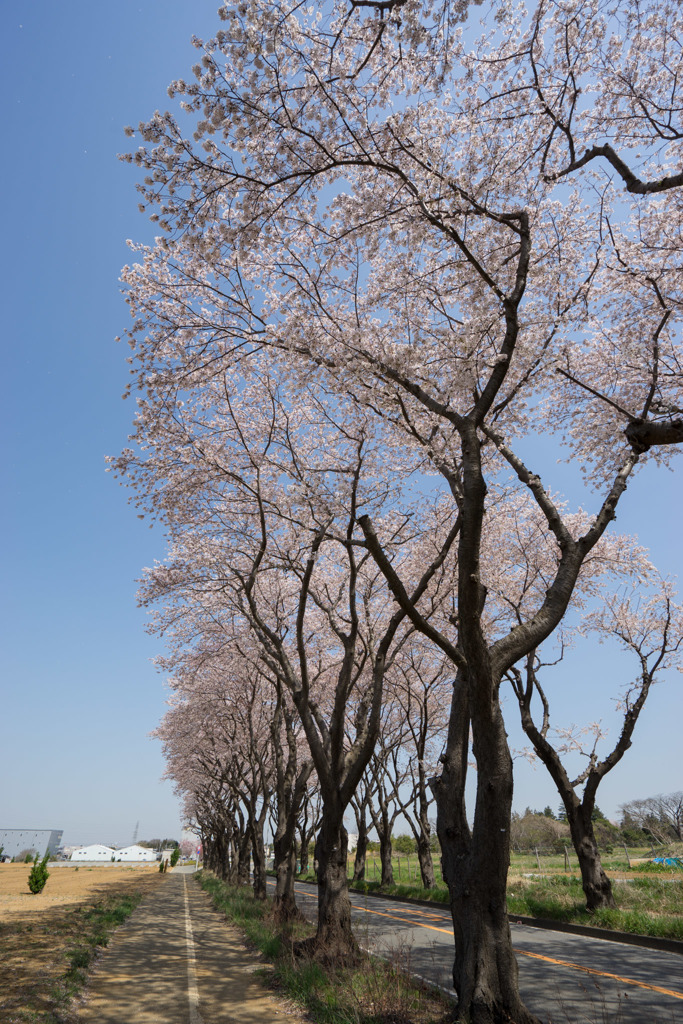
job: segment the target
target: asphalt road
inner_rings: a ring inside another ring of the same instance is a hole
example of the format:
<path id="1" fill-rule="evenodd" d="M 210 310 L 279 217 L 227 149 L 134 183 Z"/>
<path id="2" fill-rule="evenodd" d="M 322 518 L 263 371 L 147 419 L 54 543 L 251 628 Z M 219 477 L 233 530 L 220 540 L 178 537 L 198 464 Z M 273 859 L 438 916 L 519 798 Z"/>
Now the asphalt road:
<path id="1" fill-rule="evenodd" d="M 676 954 L 594 938 L 551 931 L 512 922 L 512 937 L 519 965 L 520 989 L 527 1006 L 548 1024 L 683 1024 L 683 957 Z M 357 938 L 364 947 L 385 957 L 397 957 L 408 971 L 452 992 L 453 932 L 448 909 L 422 907 L 351 892 L 353 920 Z M 300 883 L 297 887 L 297 898 L 306 916 L 315 916 L 316 888 Z"/>

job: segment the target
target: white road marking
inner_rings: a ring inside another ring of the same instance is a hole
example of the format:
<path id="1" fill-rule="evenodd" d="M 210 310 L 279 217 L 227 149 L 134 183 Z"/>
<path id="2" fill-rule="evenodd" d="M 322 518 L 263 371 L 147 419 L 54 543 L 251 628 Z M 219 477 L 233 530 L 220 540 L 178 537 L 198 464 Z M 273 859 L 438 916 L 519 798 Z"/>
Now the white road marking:
<path id="1" fill-rule="evenodd" d="M 185 920 L 187 953 L 188 989 L 190 1024 L 205 1024 L 199 1012 L 199 995 L 197 982 L 195 952 L 194 939 L 189 907 L 186 876 L 183 876 Z"/>

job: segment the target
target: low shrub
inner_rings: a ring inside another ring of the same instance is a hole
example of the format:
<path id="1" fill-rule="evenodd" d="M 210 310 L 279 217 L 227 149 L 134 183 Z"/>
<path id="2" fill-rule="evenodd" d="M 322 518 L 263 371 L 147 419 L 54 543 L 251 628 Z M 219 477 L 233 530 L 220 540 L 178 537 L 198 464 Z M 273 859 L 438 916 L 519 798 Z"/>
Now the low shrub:
<path id="1" fill-rule="evenodd" d="M 41 861 L 38 860 L 38 854 L 36 854 L 34 862 L 28 878 L 28 883 L 31 893 L 36 894 L 40 893 L 43 889 L 49 877 L 50 872 L 46 869 L 49 858 L 49 854 L 47 851 Z"/>

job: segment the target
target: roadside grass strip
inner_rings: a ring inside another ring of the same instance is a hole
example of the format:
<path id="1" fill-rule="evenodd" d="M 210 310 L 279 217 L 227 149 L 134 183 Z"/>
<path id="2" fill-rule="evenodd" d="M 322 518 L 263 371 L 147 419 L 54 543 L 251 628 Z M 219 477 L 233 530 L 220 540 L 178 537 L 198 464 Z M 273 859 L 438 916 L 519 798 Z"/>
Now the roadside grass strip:
<path id="1" fill-rule="evenodd" d="M 508 883 L 508 914 L 550 920 L 639 935 L 683 941 L 683 875 L 670 867 L 663 871 L 651 871 L 651 865 L 645 865 L 649 870 L 631 878 L 614 881 L 614 893 L 618 909 L 600 909 L 593 912 L 587 912 L 580 878 L 571 875 L 553 874 L 534 876 L 511 876 Z M 350 888 L 356 892 L 432 901 L 438 905 L 448 903 L 448 891 L 443 884 L 427 890 L 418 885 L 402 884 L 382 887 L 378 881 L 350 883 Z M 315 877 L 308 875 L 301 881 L 315 881 Z"/>
<path id="2" fill-rule="evenodd" d="M 250 889 L 230 887 L 206 872 L 200 872 L 200 885 L 212 896 L 215 907 L 223 912 L 230 922 L 241 929 L 247 938 L 272 965 L 261 974 L 269 986 L 304 1007 L 318 1024 L 381 1024 L 391 1021 L 419 1024 L 443 1024 L 452 1018 L 452 1000 L 442 995 L 430 985 L 417 982 L 395 963 L 364 953 L 361 965 L 357 969 L 324 967 L 308 958 L 293 955 L 293 943 L 314 934 L 315 928 L 307 921 L 297 921 L 282 929 L 273 922 L 271 901 L 256 901 Z"/>

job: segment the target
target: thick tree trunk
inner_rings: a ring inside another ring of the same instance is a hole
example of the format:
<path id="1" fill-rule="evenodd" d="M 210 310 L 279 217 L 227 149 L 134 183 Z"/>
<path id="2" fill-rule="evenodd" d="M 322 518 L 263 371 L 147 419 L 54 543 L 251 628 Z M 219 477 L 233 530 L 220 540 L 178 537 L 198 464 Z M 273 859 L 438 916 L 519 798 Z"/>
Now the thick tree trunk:
<path id="1" fill-rule="evenodd" d="M 479 771 L 474 823 L 471 834 L 466 818 L 464 794 L 467 765 L 469 722 L 467 685 L 460 675 L 455 682 L 443 773 L 432 785 L 437 804 L 437 828 L 442 850 L 442 872 L 449 888 L 455 940 L 454 987 L 458 997 L 458 1021 L 474 1024 L 540 1024 L 522 1003 L 518 989 L 518 969 L 512 946 L 506 906 L 506 884 L 509 859 L 509 828 L 512 794 L 512 764 L 499 707 L 489 724 L 485 745 L 481 736 L 478 761 L 485 762 L 485 771 Z"/>
<path id="2" fill-rule="evenodd" d="M 366 858 L 368 842 L 368 832 L 366 827 L 359 826 L 359 830 L 354 862 L 353 881 L 355 882 L 364 880 L 366 871 Z"/>
<path id="3" fill-rule="evenodd" d="M 206 869 L 219 875 L 219 861 L 216 852 L 216 846 L 213 838 L 203 835 L 201 840 L 203 865 Z"/>
<path id="4" fill-rule="evenodd" d="M 434 869 L 432 855 L 428 836 L 421 834 L 417 840 L 417 853 L 420 869 L 422 884 L 425 889 L 430 889 L 434 887 L 435 882 Z"/>
<path id="5" fill-rule="evenodd" d="M 603 869 L 590 814 L 581 806 L 569 809 L 566 805 L 573 845 L 578 858 L 582 879 L 582 885 L 586 900 L 587 910 L 592 911 L 601 908 L 616 908 L 611 882 Z"/>
<path id="6" fill-rule="evenodd" d="M 231 867 L 229 841 L 227 835 L 223 835 L 218 838 L 216 845 L 216 865 L 214 869 L 216 873 L 223 881 L 228 882 L 230 878 Z"/>
<path id="7" fill-rule="evenodd" d="M 266 861 L 262 830 L 254 826 L 252 838 L 253 878 L 253 885 L 254 895 L 256 899 L 263 900 L 267 899 L 266 876 Z"/>
<path id="8" fill-rule="evenodd" d="M 380 836 L 381 883 L 382 886 L 394 886 L 394 878 L 392 860 L 392 847 L 391 832 L 388 830 Z"/>
<path id="9" fill-rule="evenodd" d="M 351 927 L 350 903 L 348 893 L 347 862 L 348 840 L 347 832 L 343 824 L 343 810 L 340 806 L 334 809 L 326 808 L 323 813 L 323 817 L 316 847 L 318 866 L 318 927 L 313 948 L 316 958 L 340 964 L 354 962 L 358 955 L 358 948 Z"/>
<path id="10" fill-rule="evenodd" d="M 282 922 L 292 920 L 299 916 L 295 899 L 294 884 L 296 869 L 296 852 L 291 841 L 291 836 L 287 835 L 274 840 L 274 865 L 276 876 L 275 911 L 276 918 Z"/>

